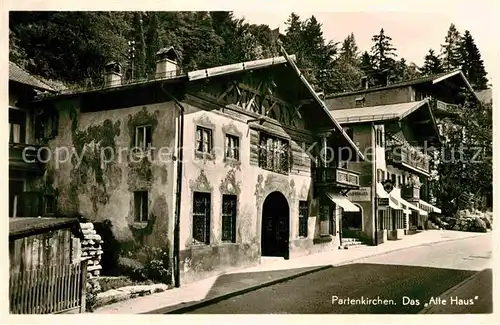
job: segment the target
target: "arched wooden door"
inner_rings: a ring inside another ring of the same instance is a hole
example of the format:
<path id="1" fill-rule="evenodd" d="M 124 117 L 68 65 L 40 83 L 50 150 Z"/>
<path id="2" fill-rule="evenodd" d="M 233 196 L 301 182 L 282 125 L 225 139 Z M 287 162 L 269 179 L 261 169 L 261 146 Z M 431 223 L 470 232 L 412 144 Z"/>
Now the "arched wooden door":
<path id="1" fill-rule="evenodd" d="M 289 208 L 287 200 L 283 194 L 277 191 L 269 194 L 264 201 L 262 211 L 261 248 L 261 256 L 277 256 L 289 259 Z"/>

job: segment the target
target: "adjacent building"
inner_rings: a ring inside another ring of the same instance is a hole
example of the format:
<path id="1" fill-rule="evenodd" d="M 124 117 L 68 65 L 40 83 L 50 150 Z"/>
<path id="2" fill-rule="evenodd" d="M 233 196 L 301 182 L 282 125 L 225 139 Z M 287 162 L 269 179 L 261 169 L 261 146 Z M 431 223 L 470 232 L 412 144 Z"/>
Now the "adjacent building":
<path id="1" fill-rule="evenodd" d="M 55 89 L 16 64 L 9 61 L 9 186 L 9 217 L 35 217 L 53 214 L 54 210 L 54 193 L 49 189 L 40 189 L 38 182 L 45 172 L 45 157 L 42 153 L 37 159 L 36 152 L 25 152 L 25 148 L 30 146 L 37 148 L 47 140 L 55 136 L 57 122 L 51 118 L 46 118 L 42 110 L 32 107 L 28 104 L 33 101 L 38 94 L 45 93 L 54 93 Z"/>
<path id="2" fill-rule="evenodd" d="M 359 189 L 363 170 L 349 167 L 348 161 L 363 161 L 364 156 L 295 65 L 294 58 L 283 52 L 283 56 L 194 71 L 185 73 L 178 67 L 176 52 L 172 47 L 158 51 L 156 80 L 122 84 L 120 64 L 112 63 L 107 66 L 104 88 L 87 91 L 63 94 L 32 102 L 30 107 L 36 107 L 58 122 L 52 137 L 46 142 L 52 159 L 47 159 L 45 174 L 40 183 L 50 185 L 56 195 L 57 211 L 62 214 L 79 213 L 94 221 L 111 220 L 114 237 L 122 243 L 122 250 L 137 259 L 144 258 L 145 247 L 162 248 L 170 257 L 176 284 L 216 274 L 228 269 L 259 263 L 262 256 L 289 258 L 320 251 L 337 249 L 341 242 L 340 224 L 343 213 L 360 212 L 360 205 L 352 204 L 346 195 L 348 191 Z M 349 151 L 349 155 L 325 159 L 328 149 Z M 32 155 L 40 151 L 33 146 L 28 150 Z"/>
<path id="3" fill-rule="evenodd" d="M 365 79 L 362 90 L 326 96 L 326 103 L 335 119 L 343 126 L 362 152 L 369 149 L 372 153 L 371 161 L 357 162 L 349 162 L 348 167 L 361 172 L 362 176 L 359 191 L 351 191 L 348 195 L 353 202 L 361 207 L 361 212 L 345 214 L 343 221 L 344 233 L 348 232 L 378 245 L 388 239 L 400 239 L 403 235 L 426 228 L 428 215 L 432 213 L 441 213 L 430 192 L 429 179 L 432 173 L 431 155 L 438 152 L 443 133 L 441 122 L 452 115 L 450 108 L 456 109 L 464 104 L 464 92 L 474 93 L 466 78 L 460 70 L 450 72 L 383 86 L 369 88 Z M 388 180 L 392 185 L 386 190 L 384 186 Z"/>

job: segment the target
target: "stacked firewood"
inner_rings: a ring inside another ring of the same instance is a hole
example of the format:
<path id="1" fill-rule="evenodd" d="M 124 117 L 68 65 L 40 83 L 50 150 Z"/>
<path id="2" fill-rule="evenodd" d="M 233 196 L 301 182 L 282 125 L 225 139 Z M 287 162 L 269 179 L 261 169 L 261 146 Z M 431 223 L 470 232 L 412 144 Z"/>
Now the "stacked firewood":
<path id="1" fill-rule="evenodd" d="M 89 288 L 94 292 L 100 292 L 101 290 L 98 280 L 102 267 L 100 263 L 103 252 L 101 244 L 103 243 L 101 236 L 97 234 L 92 223 L 88 222 L 89 223 L 80 223 L 81 228 L 83 233 L 83 239 L 81 242 L 81 260 L 87 260 L 87 283 Z"/>

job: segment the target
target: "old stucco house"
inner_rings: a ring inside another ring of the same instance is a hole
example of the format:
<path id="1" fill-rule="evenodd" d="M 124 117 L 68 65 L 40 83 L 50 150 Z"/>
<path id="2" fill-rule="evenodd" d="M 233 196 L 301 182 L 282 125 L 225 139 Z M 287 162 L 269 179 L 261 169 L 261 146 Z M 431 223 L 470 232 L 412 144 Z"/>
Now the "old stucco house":
<path id="1" fill-rule="evenodd" d="M 348 163 L 349 168 L 362 171 L 360 189 L 348 193 L 350 200 L 361 207 L 361 212 L 345 213 L 343 221 L 343 233 L 366 239 L 376 244 L 382 243 L 388 239 L 400 239 L 406 234 L 426 228 L 429 213 L 441 213 L 441 209 L 436 206 L 429 188 L 429 180 L 432 172 L 431 163 L 432 148 L 438 149 L 443 138 L 442 121 L 451 116 L 449 106 L 460 107 L 464 104 L 464 91 L 474 95 L 472 88 L 461 71 L 454 71 L 398 83 L 389 83 L 385 86 L 369 87 L 366 79 L 362 80 L 363 86 L 361 90 L 330 95 L 326 95 L 326 103 L 335 119 L 339 122 L 362 151 L 369 147 L 374 148 L 373 160 L 369 161 Z M 383 183 L 390 180 L 394 189 L 389 194 L 384 188 Z"/>
<path id="2" fill-rule="evenodd" d="M 45 179 L 57 191 L 57 210 L 64 214 L 77 212 L 94 221 L 111 220 L 114 235 L 128 252 L 139 258 L 145 246 L 164 248 L 172 258 L 172 267 L 176 283 L 193 281 L 231 268 L 259 263 L 263 255 L 289 258 L 324 250 L 336 250 L 341 243 L 339 223 L 343 212 L 357 212 L 360 208 L 349 201 L 346 192 L 359 188 L 360 172 L 346 168 L 345 160 L 363 161 L 364 156 L 338 123 L 295 65 L 294 58 L 283 52 L 283 56 L 183 73 L 177 65 L 175 50 L 169 48 L 158 51 L 157 76 L 154 80 L 122 84 L 119 64 L 109 64 L 105 79 L 105 87 L 88 91 L 63 94 L 32 103 L 58 118 L 58 134 L 48 143 L 52 159 L 47 162 L 47 169 L 53 177 Z M 345 149 L 350 152 L 349 156 L 334 156 L 330 162 L 325 159 L 326 148 Z"/>

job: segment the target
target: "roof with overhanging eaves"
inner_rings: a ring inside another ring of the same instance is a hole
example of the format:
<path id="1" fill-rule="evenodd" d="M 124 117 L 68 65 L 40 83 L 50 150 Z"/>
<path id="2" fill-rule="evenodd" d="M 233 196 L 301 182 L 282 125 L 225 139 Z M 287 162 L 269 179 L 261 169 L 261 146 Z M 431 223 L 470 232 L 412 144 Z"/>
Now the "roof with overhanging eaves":
<path id="1" fill-rule="evenodd" d="M 196 70 L 185 73 L 182 72 L 178 74 L 162 78 L 157 78 L 139 81 L 111 87 L 100 88 L 84 91 L 78 91 L 63 93 L 44 99 L 44 101 L 51 101 L 66 98 L 81 96 L 96 96 L 102 94 L 111 93 L 136 89 L 140 87 L 155 86 L 163 88 L 163 84 L 175 84 L 188 83 L 241 73 L 248 71 L 255 71 L 265 69 L 276 69 L 276 75 L 285 74 L 281 78 L 284 83 L 281 88 L 293 93 L 295 88 L 291 89 L 286 89 L 289 87 L 298 87 L 295 93 L 299 92 L 306 97 L 307 97 L 313 107 L 308 112 L 308 116 L 302 117 L 311 119 L 317 124 L 327 124 L 329 129 L 334 129 L 341 142 L 352 148 L 361 160 L 364 160 L 364 156 L 356 145 L 334 118 L 328 109 L 324 101 L 321 99 L 294 62 L 296 59 L 295 55 L 288 55 L 285 50 L 281 47 L 282 56 L 243 62 L 210 68 Z M 128 104 L 132 106 L 138 104 L 131 101 Z M 293 81 L 293 85 L 287 84 Z"/>
<path id="2" fill-rule="evenodd" d="M 36 89 L 53 92 L 55 91 L 55 89 L 42 81 L 38 78 L 34 76 L 24 69 L 20 67 L 16 64 L 10 61 L 9 62 L 9 80 L 26 85 L 30 86 Z"/>
<path id="3" fill-rule="evenodd" d="M 346 92 L 330 94 L 327 95 L 326 98 L 331 98 L 342 97 L 356 94 L 360 94 L 378 91 L 409 86 L 413 85 L 430 83 L 431 84 L 436 84 L 441 82 L 450 78 L 459 78 L 463 83 L 468 90 L 477 98 L 478 98 L 472 86 L 467 79 L 463 73 L 460 69 L 456 69 L 452 71 L 435 74 L 413 79 L 391 84 L 387 85 L 377 86 L 371 87 L 364 89 Z"/>
<path id="4" fill-rule="evenodd" d="M 425 100 L 393 104 L 383 105 L 336 110 L 331 110 L 331 114 L 340 124 L 345 125 L 360 124 L 364 123 L 379 122 L 400 121 L 407 118 L 411 115 L 424 121 L 431 128 L 426 128 L 418 127 L 419 131 L 421 132 L 425 130 L 425 133 L 433 134 L 436 139 L 440 140 L 440 136 L 436 121 L 430 105 L 430 99 L 423 99 Z"/>
<path id="5" fill-rule="evenodd" d="M 331 114 L 339 123 L 344 124 L 362 123 L 389 120 L 399 120 L 404 118 L 419 108 L 428 103 L 427 99 L 421 101 L 409 102 L 394 104 L 355 108 L 336 110 L 331 110 Z"/>

